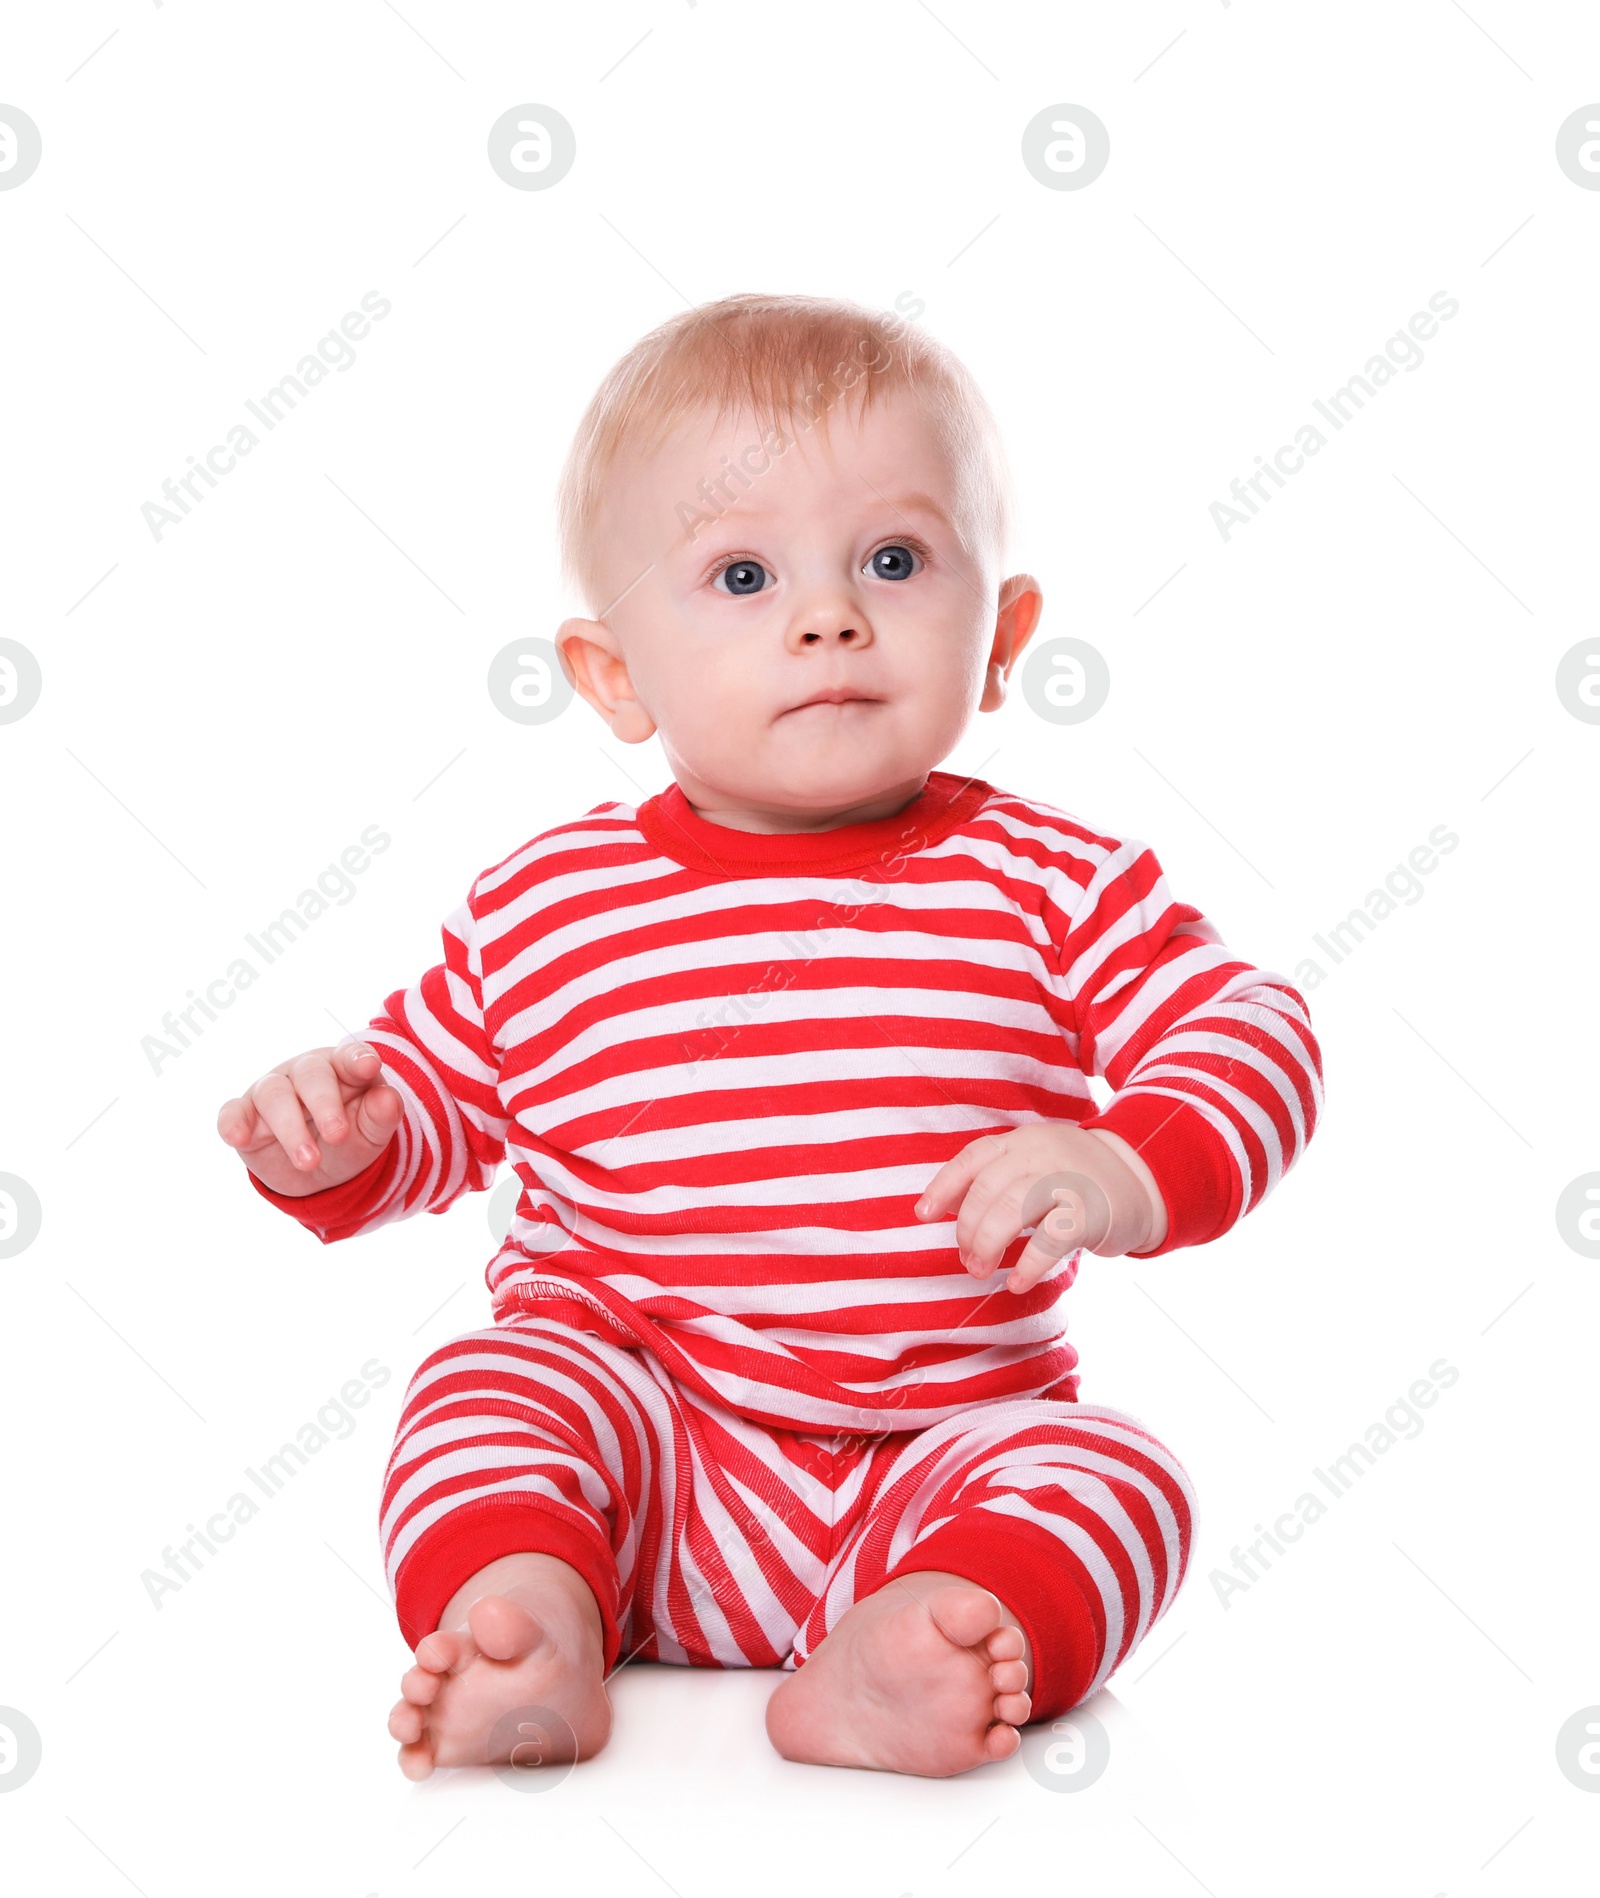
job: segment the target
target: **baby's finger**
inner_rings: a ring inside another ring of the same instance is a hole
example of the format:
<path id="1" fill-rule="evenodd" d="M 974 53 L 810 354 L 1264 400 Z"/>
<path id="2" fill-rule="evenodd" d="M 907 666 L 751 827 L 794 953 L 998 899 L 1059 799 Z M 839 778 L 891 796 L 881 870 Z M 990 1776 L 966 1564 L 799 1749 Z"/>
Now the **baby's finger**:
<path id="1" fill-rule="evenodd" d="M 251 1146 L 261 1128 L 260 1118 L 253 1104 L 247 1098 L 234 1098 L 224 1103 L 218 1114 L 217 1133 L 232 1148 L 243 1150 Z"/>
<path id="2" fill-rule="evenodd" d="M 1006 1247 L 1023 1228 L 1023 1202 L 1032 1176 L 1026 1163 L 1009 1159 L 986 1167 L 974 1181 L 960 1207 L 957 1222 L 957 1244 L 964 1258 L 994 1267 Z"/>
<path id="3" fill-rule="evenodd" d="M 918 1217 L 926 1219 L 944 1218 L 964 1197 L 970 1185 L 983 1168 L 999 1157 L 1004 1150 L 1002 1137 L 994 1135 L 985 1135 L 978 1138 L 942 1166 L 924 1191 L 915 1208 Z"/>
<path id="4" fill-rule="evenodd" d="M 1037 1233 L 1024 1249 L 1007 1274 L 1004 1283 L 1008 1291 L 1019 1294 L 1029 1291 L 1065 1256 L 1065 1252 L 1040 1247 Z"/>
<path id="5" fill-rule="evenodd" d="M 1019 1210 L 1003 1201 L 997 1201 L 977 1231 L 977 1238 L 962 1253 L 968 1272 L 974 1272 L 985 1279 L 999 1268 L 1008 1247 L 1023 1228 L 1023 1216 Z"/>
<path id="6" fill-rule="evenodd" d="M 1058 1185 L 1052 1192 L 1052 1206 L 1037 1222 L 1027 1247 L 1015 1263 L 1005 1283 L 1014 1293 L 1029 1290 L 1062 1258 L 1082 1247 L 1090 1247 L 1104 1236 L 1098 1210 L 1090 1206 L 1083 1194 L 1072 1188 Z"/>
<path id="7" fill-rule="evenodd" d="M 354 1041 L 339 1045 L 332 1051 L 332 1063 L 347 1100 L 376 1084 L 381 1072 L 381 1057 L 369 1044 L 361 1041 Z"/>
<path id="8" fill-rule="evenodd" d="M 404 1102 L 397 1090 L 386 1084 L 370 1089 L 359 1097 L 354 1106 L 355 1125 L 358 1135 L 376 1146 L 386 1145 L 404 1113 Z"/>
<path id="9" fill-rule="evenodd" d="M 336 1073 L 328 1050 L 314 1050 L 298 1057 L 289 1064 L 289 1078 L 305 1110 L 306 1117 L 325 1139 L 335 1142 L 345 1139 L 349 1125 Z"/>
<path id="10" fill-rule="evenodd" d="M 293 1165 L 303 1171 L 310 1171 L 319 1164 L 320 1155 L 310 1136 L 301 1102 L 288 1076 L 274 1070 L 253 1085 L 250 1096 L 258 1113 Z"/>

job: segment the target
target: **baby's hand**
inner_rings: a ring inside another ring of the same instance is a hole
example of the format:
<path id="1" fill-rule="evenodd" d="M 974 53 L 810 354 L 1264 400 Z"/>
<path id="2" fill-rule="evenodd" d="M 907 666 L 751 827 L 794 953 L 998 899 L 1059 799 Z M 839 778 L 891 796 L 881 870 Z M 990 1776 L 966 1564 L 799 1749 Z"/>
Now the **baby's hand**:
<path id="1" fill-rule="evenodd" d="M 1029 1290 L 1063 1256 L 1081 1246 L 1104 1256 L 1149 1250 L 1165 1239 L 1167 1219 L 1159 1194 L 1125 1158 L 1133 1153 L 1117 1136 L 1064 1123 L 1035 1123 L 974 1141 L 940 1169 L 916 1205 L 916 1215 L 923 1220 L 946 1219 L 958 1206 L 957 1245 L 962 1262 L 975 1277 L 986 1278 L 998 1268 L 1005 1249 L 1026 1227 L 1034 1227 L 1032 1238 L 1006 1277 L 1006 1287 L 1017 1294 Z"/>
<path id="2" fill-rule="evenodd" d="M 404 1113 L 399 1092 L 382 1081 L 380 1059 L 372 1048 L 359 1042 L 337 1047 L 320 1047 L 289 1059 L 268 1072 L 241 1097 L 227 1101 L 218 1113 L 217 1132 L 240 1155 L 251 1172 L 269 1189 L 289 1196 L 302 1197 L 344 1182 L 367 1167 L 389 1145 Z M 319 1152 L 316 1134 L 328 1145 Z"/>

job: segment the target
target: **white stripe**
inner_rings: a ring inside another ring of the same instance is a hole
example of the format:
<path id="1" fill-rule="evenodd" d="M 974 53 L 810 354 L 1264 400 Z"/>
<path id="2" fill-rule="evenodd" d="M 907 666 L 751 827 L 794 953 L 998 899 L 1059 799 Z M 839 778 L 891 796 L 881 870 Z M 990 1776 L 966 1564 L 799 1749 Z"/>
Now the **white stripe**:
<path id="1" fill-rule="evenodd" d="M 1073 1100 L 1089 1095 L 1081 1077 L 1015 1050 L 886 1042 L 874 1048 L 827 1047 L 759 1056 L 724 1052 L 698 1061 L 644 1068 L 608 1077 L 583 1090 L 522 1109 L 521 1120 L 535 1134 L 607 1112 L 622 1119 L 620 1131 L 590 1142 L 578 1151 L 588 1155 L 627 1138 L 627 1119 L 654 1105 L 687 1099 L 709 1103 L 702 1123 L 664 1129 L 634 1138 L 698 1138 L 713 1152 L 718 1141 L 738 1142 L 741 1122 L 716 1111 L 717 1096 L 735 1092 L 780 1093 L 821 1084 L 871 1091 L 889 1084 L 924 1081 L 942 1092 L 966 1080 L 1040 1089 Z M 798 1140 L 857 1137 L 867 1116 L 893 1114 L 898 1119 L 875 1130 L 889 1135 L 920 1124 L 920 1117 L 938 1112 L 941 1127 L 966 1124 L 978 1131 L 994 1120 L 1016 1117 L 948 1098 L 937 1106 L 870 1105 L 862 1108 L 757 1117 L 745 1144 L 760 1145 L 774 1128 L 782 1145 Z"/>
<path id="2" fill-rule="evenodd" d="M 1002 1029 L 1053 1038 L 1062 1032 L 1042 1003 L 1025 1001 L 977 988 L 887 986 L 857 981 L 821 989 L 792 987 L 736 988 L 731 992 L 618 1009 L 573 1035 L 560 1037 L 559 1045 L 545 1061 L 526 1067 L 507 1080 L 507 1101 L 516 1108 L 613 1047 L 720 1032 L 730 1039 L 747 1028 L 796 1023 L 815 1028 L 820 1040 L 834 1023 L 867 1021 L 908 1020 L 919 1045 L 938 1051 L 945 1045 L 932 1026 L 940 1022 L 983 1026 L 1000 1046 Z M 525 1012 L 510 1017 L 501 1032 L 507 1045 L 515 1045 L 528 1031 Z M 636 1077 L 651 1077 L 678 1064 L 666 1063 L 634 1070 Z M 536 1101 L 532 1111 L 546 1122 L 553 1117 L 549 1105 Z M 928 1024 L 928 1040 L 919 1039 L 923 1024 Z M 704 1061 L 725 1059 L 712 1052 Z"/>

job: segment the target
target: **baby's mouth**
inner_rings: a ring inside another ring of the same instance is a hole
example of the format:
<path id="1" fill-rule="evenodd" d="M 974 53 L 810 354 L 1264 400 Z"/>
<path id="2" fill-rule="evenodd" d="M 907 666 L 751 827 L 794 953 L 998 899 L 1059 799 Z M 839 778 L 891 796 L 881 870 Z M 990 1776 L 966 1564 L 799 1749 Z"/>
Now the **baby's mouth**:
<path id="1" fill-rule="evenodd" d="M 834 708 L 851 705 L 882 704 L 882 700 L 873 696 L 843 689 L 837 689 L 818 693 L 788 710 L 792 712 L 823 707 Z"/>

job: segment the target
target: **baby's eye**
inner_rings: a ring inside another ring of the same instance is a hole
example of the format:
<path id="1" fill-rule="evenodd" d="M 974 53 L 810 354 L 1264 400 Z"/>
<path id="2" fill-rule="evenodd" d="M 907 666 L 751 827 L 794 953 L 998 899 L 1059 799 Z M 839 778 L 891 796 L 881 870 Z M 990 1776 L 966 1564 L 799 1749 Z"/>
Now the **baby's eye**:
<path id="1" fill-rule="evenodd" d="M 892 544 L 877 550 L 868 563 L 868 569 L 876 578 L 897 581 L 909 578 L 920 568 L 920 560 L 911 548 L 903 544 Z"/>
<path id="2" fill-rule="evenodd" d="M 748 560 L 738 560 L 723 569 L 714 577 L 713 585 L 736 597 L 757 593 L 766 587 L 772 577 L 760 563 Z"/>

